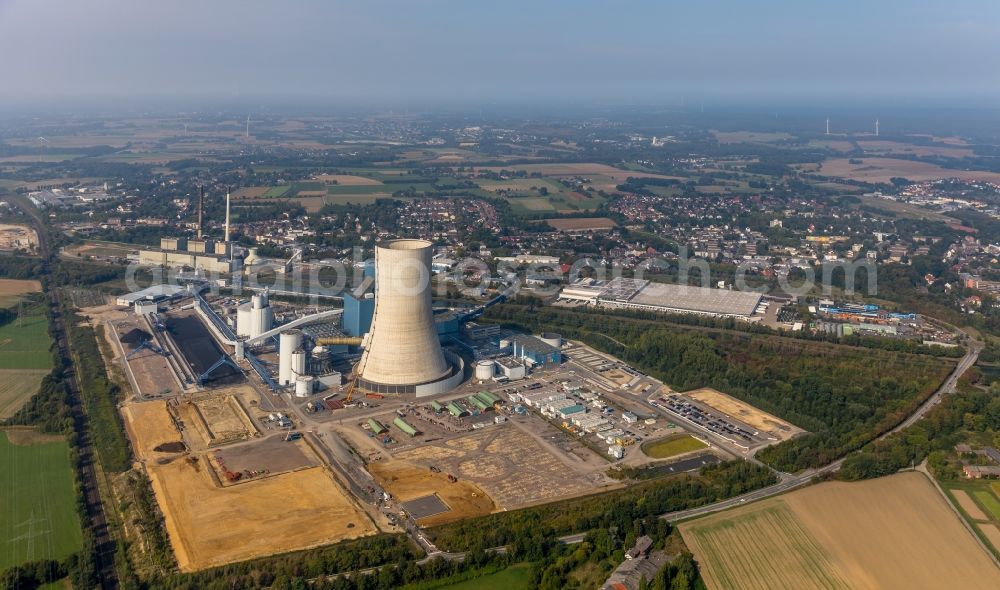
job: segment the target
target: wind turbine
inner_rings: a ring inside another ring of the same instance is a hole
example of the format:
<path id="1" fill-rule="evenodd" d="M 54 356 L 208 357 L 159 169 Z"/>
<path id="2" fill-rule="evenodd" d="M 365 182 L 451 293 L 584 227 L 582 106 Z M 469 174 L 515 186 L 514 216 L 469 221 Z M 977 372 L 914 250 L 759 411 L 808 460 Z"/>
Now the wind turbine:
<path id="1" fill-rule="evenodd" d="M 879 121 L 877 118 L 875 121 L 875 137 L 878 137 L 879 135 Z"/>
<path id="2" fill-rule="evenodd" d="M 249 113 L 246 120 L 246 125 L 245 136 L 248 140 L 249 136 L 250 117 Z"/>
<path id="3" fill-rule="evenodd" d="M 828 116 L 826 119 L 826 130 L 825 134 L 828 135 L 830 134 L 830 119 Z"/>

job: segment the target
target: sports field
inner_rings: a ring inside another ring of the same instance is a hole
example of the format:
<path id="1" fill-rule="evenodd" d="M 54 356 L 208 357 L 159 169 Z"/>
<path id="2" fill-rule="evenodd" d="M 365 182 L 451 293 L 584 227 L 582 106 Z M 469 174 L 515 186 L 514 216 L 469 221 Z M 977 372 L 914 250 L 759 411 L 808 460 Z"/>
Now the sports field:
<path id="1" fill-rule="evenodd" d="M 911 588 L 943 588 L 984 589 L 1000 587 L 1000 571 L 923 473 L 909 472 L 856 483 L 828 482 L 679 525 L 683 538 L 699 562 L 708 589 Z"/>
<path id="2" fill-rule="evenodd" d="M 677 434 L 660 439 L 644 443 L 641 448 L 642 452 L 649 457 L 656 459 L 663 459 L 708 447 L 705 443 L 687 434 Z"/>
<path id="3" fill-rule="evenodd" d="M 68 445 L 65 441 L 30 444 L 12 444 L 5 432 L 0 432 L 0 571 L 12 566 L 31 561 L 46 559 L 60 560 L 82 549 L 82 534 L 76 508 L 76 498 Z"/>

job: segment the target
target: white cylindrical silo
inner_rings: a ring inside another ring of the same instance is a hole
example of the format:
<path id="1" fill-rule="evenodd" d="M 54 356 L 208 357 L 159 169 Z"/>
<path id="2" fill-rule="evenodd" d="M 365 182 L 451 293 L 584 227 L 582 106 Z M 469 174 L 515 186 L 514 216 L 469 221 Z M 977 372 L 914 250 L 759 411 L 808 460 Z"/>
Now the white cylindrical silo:
<path id="1" fill-rule="evenodd" d="M 300 348 L 292 352 L 290 380 L 294 381 L 299 377 L 306 375 L 306 351 Z"/>
<path id="2" fill-rule="evenodd" d="M 548 344 L 556 348 L 561 348 L 562 344 L 562 339 L 561 334 L 552 332 L 544 332 L 540 334 L 539 339 Z"/>
<path id="3" fill-rule="evenodd" d="M 244 304 L 237 308 L 237 335 L 242 336 L 250 336 L 251 312 L 250 305 Z"/>
<path id="4" fill-rule="evenodd" d="M 302 340 L 302 332 L 299 330 L 288 330 L 280 334 L 279 343 L 279 362 L 278 381 L 279 385 L 287 385 L 293 382 L 292 372 L 293 362 L 293 352 L 301 348 Z"/>
<path id="5" fill-rule="evenodd" d="M 494 375 L 494 369 L 495 363 L 491 360 L 484 360 L 476 363 L 475 374 L 475 378 L 478 380 L 490 380 Z"/>
<path id="6" fill-rule="evenodd" d="M 314 382 L 314 378 L 311 376 L 302 376 L 297 379 L 295 383 L 295 393 L 297 397 L 308 397 L 313 392 Z"/>
<path id="7" fill-rule="evenodd" d="M 434 320 L 431 303 L 430 266 L 433 244 L 424 240 L 393 240 L 377 246 L 375 253 L 376 286 L 374 314 L 365 352 L 359 363 L 363 388 L 387 391 L 407 391 L 408 387 L 435 382 L 445 378 L 450 374 L 451 368 L 444 356 Z"/>

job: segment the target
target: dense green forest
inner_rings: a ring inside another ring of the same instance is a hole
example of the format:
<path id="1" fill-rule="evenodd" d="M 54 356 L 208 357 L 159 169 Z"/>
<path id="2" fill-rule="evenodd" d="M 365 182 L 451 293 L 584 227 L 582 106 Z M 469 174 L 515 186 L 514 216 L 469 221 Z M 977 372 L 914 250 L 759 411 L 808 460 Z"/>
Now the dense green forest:
<path id="1" fill-rule="evenodd" d="M 83 323 L 83 319 L 74 314 L 69 316 L 65 323 L 79 383 L 90 426 L 93 443 L 104 469 L 109 471 L 120 472 L 128 470 L 131 466 L 130 452 L 117 406 L 122 395 L 118 386 L 110 381 L 98 348 L 96 331 L 91 327 Z"/>
<path id="2" fill-rule="evenodd" d="M 620 358 L 681 391 L 705 386 L 719 389 L 808 430 L 808 434 L 760 451 L 756 457 L 777 469 L 790 472 L 824 465 L 857 449 L 900 422 L 938 387 L 953 367 L 953 360 L 721 329 L 668 326 L 656 321 L 549 308 L 537 309 L 516 305 L 492 307 L 486 319 L 517 327 L 559 332 L 567 337 L 578 339 Z"/>

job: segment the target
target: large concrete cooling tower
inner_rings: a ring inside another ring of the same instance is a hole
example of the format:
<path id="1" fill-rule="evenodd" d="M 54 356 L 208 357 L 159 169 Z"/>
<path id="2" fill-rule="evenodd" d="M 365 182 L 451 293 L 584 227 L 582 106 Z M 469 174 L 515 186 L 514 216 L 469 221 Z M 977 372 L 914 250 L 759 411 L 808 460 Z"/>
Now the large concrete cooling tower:
<path id="1" fill-rule="evenodd" d="M 437 382 L 450 377 L 453 371 L 441 348 L 432 310 L 430 275 L 432 243 L 421 240 L 394 240 L 375 247 L 376 285 L 374 315 L 365 352 L 358 366 L 361 373 L 359 385 L 366 390 L 389 393 L 415 393 L 418 386 Z"/>

